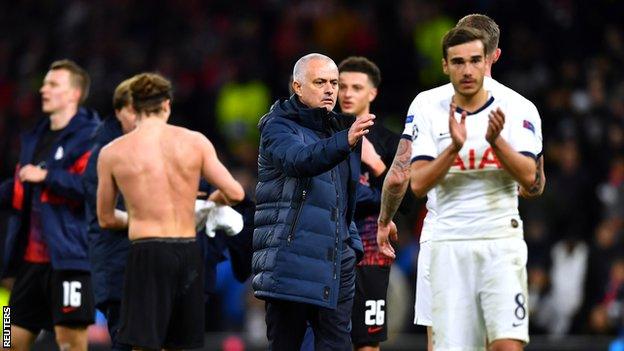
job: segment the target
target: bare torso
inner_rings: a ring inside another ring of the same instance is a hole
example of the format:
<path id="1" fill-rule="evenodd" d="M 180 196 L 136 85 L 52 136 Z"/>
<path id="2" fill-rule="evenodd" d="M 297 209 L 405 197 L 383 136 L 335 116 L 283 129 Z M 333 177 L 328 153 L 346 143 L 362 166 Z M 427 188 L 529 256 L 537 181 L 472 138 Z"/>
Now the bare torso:
<path id="1" fill-rule="evenodd" d="M 198 149 L 198 133 L 186 129 L 147 119 L 134 131 L 116 140 L 107 146 L 113 156 L 111 171 L 116 184 L 125 199 L 128 213 L 129 233 L 130 240 L 154 237 L 167 237 L 182 238 L 195 236 L 194 203 L 197 194 L 202 164 L 202 156 Z"/>

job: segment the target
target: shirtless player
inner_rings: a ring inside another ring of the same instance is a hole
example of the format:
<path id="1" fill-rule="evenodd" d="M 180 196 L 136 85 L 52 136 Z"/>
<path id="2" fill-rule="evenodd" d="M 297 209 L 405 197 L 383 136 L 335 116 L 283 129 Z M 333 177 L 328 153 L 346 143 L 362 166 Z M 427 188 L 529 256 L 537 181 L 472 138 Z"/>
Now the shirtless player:
<path id="1" fill-rule="evenodd" d="M 97 213 L 101 228 L 118 228 L 129 227 L 129 237 L 132 243 L 125 274 L 121 313 L 120 341 L 140 349 L 181 349 L 202 347 L 204 327 L 203 302 L 203 263 L 195 238 L 194 204 L 201 176 L 218 189 L 209 199 L 216 202 L 231 205 L 243 199 L 245 191 L 218 159 L 213 145 L 202 134 L 166 124 L 171 110 L 172 91 L 171 82 L 158 74 L 144 73 L 136 76 L 130 88 L 138 125 L 134 131 L 115 140 L 102 149 L 98 162 L 98 174 Z M 127 213 L 114 209 L 119 190 L 126 201 Z"/>

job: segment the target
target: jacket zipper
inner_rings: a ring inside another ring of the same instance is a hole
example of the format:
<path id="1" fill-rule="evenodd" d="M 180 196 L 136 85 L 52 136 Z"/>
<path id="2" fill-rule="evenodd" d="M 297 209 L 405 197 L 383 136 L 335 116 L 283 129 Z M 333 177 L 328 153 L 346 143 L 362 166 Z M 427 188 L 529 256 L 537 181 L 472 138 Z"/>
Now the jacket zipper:
<path id="1" fill-rule="evenodd" d="M 288 244 L 289 244 L 293 241 L 294 235 L 294 230 L 298 222 L 305 200 L 307 192 L 305 189 L 302 192 L 302 197 L 299 206 L 298 206 L 295 218 L 292 224 L 291 225 L 290 231 L 288 236 L 287 239 Z"/>
<path id="2" fill-rule="evenodd" d="M 340 234 L 339 230 L 340 226 L 339 227 L 340 219 L 340 198 L 339 191 L 337 187 L 335 187 L 336 195 L 336 209 L 337 213 L 336 220 L 335 225 L 336 223 L 336 231 L 334 251 L 333 274 L 333 279 L 336 280 L 337 278 L 337 267 L 338 247 Z M 336 185 L 338 177 L 332 172 L 332 180 Z"/>

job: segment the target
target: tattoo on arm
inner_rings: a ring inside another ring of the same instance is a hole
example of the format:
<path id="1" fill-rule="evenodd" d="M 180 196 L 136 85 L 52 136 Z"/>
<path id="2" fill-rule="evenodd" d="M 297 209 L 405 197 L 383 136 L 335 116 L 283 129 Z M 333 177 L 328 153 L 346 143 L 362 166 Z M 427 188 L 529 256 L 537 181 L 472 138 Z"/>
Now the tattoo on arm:
<path id="1" fill-rule="evenodd" d="M 535 180 L 531 186 L 528 190 L 528 194 L 534 195 L 541 192 L 543 188 L 543 186 L 544 178 L 542 177 L 543 157 L 539 157 L 537 161 L 536 162 L 536 171 Z"/>
<path id="2" fill-rule="evenodd" d="M 380 210 L 379 221 L 383 223 L 388 223 L 391 221 L 399 207 L 407 189 L 409 181 L 409 173 L 412 141 L 407 139 L 402 138 L 399 142 L 397 150 L 392 164 L 385 178 L 382 190 L 381 206 Z"/>

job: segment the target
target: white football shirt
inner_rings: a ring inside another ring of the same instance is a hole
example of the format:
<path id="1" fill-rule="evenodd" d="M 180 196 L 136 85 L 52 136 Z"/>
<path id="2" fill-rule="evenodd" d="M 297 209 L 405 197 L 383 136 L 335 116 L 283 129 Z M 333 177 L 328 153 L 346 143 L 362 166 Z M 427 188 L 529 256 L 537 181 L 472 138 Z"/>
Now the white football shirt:
<path id="1" fill-rule="evenodd" d="M 428 195 L 427 207 L 429 211 L 422 231 L 430 234 L 432 225 L 435 233 L 434 240 L 488 238 L 516 235 L 522 236 L 522 225 L 517 208 L 517 184 L 509 174 L 503 170 L 494 153 L 485 139 L 489 112 L 499 106 L 506 115 L 506 123 L 501 135 L 518 152 L 537 157 L 542 152 L 541 121 L 537 110 L 531 102 L 510 89 L 490 78 L 486 77 L 484 84 L 490 95 L 488 102 L 480 109 L 466 117 L 467 139 L 458 157 L 446 176 Z M 448 126 L 448 109 L 454 92 L 451 83 L 420 93 L 411 104 L 406 121 L 406 126 L 403 137 L 412 136 L 412 160 L 425 159 L 431 160 L 438 156 L 451 142 Z M 430 239 L 421 237 L 421 242 Z M 461 114 L 455 113 L 458 119 Z"/>

